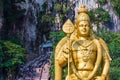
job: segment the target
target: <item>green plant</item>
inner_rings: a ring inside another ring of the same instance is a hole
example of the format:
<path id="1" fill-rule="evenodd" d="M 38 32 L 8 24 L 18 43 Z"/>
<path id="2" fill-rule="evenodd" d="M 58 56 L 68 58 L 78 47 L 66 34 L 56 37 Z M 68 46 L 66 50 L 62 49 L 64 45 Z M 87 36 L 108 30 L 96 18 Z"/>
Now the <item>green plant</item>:
<path id="1" fill-rule="evenodd" d="M 120 57 L 116 57 L 118 58 L 113 58 L 112 62 L 111 63 L 111 67 L 118 68 L 120 68 Z"/>
<path id="2" fill-rule="evenodd" d="M 53 22 L 54 21 L 54 17 L 51 16 L 46 14 L 42 16 L 41 22 L 44 23 Z"/>
<path id="3" fill-rule="evenodd" d="M 108 1 L 104 0 L 98 0 L 98 2 L 102 5 L 103 5 Z"/>
<path id="4" fill-rule="evenodd" d="M 104 39 L 108 46 L 110 55 L 112 59 L 111 64 L 111 65 L 110 68 L 111 66 L 110 73 L 110 79 L 113 80 L 120 80 L 120 56 L 119 58 L 120 54 L 120 34 L 114 33 L 109 31 L 103 30 L 105 29 L 100 29 L 100 32 L 102 33 L 98 34 L 97 35 Z"/>
<path id="5" fill-rule="evenodd" d="M 108 45 L 110 53 L 113 59 L 114 58 L 118 58 L 116 57 L 120 56 L 120 45 L 119 47 L 120 43 L 120 34 L 114 33 L 109 31 L 103 30 L 105 29 L 100 29 L 100 32 L 102 33 L 96 34 L 99 36 L 103 38 Z"/>
<path id="6" fill-rule="evenodd" d="M 110 70 L 110 79 L 113 80 L 120 80 L 120 68 L 112 67 Z"/>
<path id="7" fill-rule="evenodd" d="M 25 52 L 23 48 L 19 45 L 13 43 L 9 41 L 0 41 L 0 53 L 1 57 L 0 58 L 1 58 L 1 62 L 0 67 L 3 71 L 5 76 L 7 76 L 9 72 L 10 73 L 15 75 L 16 72 L 17 74 L 17 67 L 19 67 L 19 65 L 23 64 L 25 61 Z"/>
<path id="8" fill-rule="evenodd" d="M 54 9 L 58 12 L 60 12 L 62 8 L 62 5 L 58 3 L 56 5 L 55 3 Z"/>
<path id="9" fill-rule="evenodd" d="M 64 14 L 65 13 L 67 12 L 69 8 L 64 5 L 63 6 L 62 10 Z"/>
<path id="10" fill-rule="evenodd" d="M 92 23 L 97 24 L 102 23 L 102 24 L 106 23 L 110 21 L 110 16 L 108 12 L 101 8 L 97 8 L 96 10 L 92 10 L 88 12 L 88 13 L 90 17 L 91 20 L 92 18 L 91 22 L 92 20 Z"/>
<path id="11" fill-rule="evenodd" d="M 66 34 L 62 31 L 58 31 L 60 32 L 51 32 L 50 34 L 50 38 L 53 39 L 54 39 L 53 45 L 53 49 L 54 51 L 57 44 L 65 35 Z M 54 70 L 55 72 L 54 67 L 54 52 L 51 56 L 51 58 L 50 58 L 52 62 L 50 70 L 51 77 L 54 78 Z M 64 72 L 65 72 L 65 71 L 64 70 Z"/>
<path id="12" fill-rule="evenodd" d="M 99 32 L 100 25 L 99 27 L 100 23 L 103 24 L 108 24 L 110 21 L 110 16 L 108 12 L 101 8 L 97 8 L 96 10 L 92 10 L 88 12 L 88 13 L 90 17 L 91 20 L 92 18 L 91 22 L 95 24 L 97 27 L 97 32 Z"/>
<path id="13" fill-rule="evenodd" d="M 120 15 L 120 0 L 110 0 L 111 3 L 115 12 L 116 12 L 119 17 Z"/>

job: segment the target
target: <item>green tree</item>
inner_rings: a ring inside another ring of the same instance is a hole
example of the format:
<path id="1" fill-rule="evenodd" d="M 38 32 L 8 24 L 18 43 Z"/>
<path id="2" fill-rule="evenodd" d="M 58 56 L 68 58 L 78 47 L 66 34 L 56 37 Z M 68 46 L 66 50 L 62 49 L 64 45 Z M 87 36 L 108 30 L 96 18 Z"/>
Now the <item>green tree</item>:
<path id="1" fill-rule="evenodd" d="M 106 24 L 110 22 L 110 16 L 108 12 L 101 8 L 97 8 L 97 9 L 89 11 L 88 13 L 90 17 L 92 23 L 96 24 L 97 28 L 98 26 L 97 30 L 99 33 L 99 30 L 100 26 L 99 28 L 100 22 L 102 24 Z"/>
<path id="2" fill-rule="evenodd" d="M 0 69 L 4 70 L 3 71 L 4 76 L 6 77 L 10 74 L 13 76 L 15 76 L 16 72 L 17 74 L 18 69 L 17 68 L 22 64 L 25 62 L 25 52 L 23 48 L 19 45 L 12 43 L 9 41 L 0 41 L 0 58 L 1 60 Z"/>
<path id="3" fill-rule="evenodd" d="M 113 80 L 120 80 L 120 56 L 119 58 L 120 54 L 120 34 L 114 33 L 109 31 L 103 30 L 105 29 L 100 29 L 100 31 L 101 33 L 97 35 L 103 38 L 107 44 L 110 52 L 109 52 L 112 58 L 111 64 L 110 68 L 111 66 L 110 73 L 110 79 Z"/>

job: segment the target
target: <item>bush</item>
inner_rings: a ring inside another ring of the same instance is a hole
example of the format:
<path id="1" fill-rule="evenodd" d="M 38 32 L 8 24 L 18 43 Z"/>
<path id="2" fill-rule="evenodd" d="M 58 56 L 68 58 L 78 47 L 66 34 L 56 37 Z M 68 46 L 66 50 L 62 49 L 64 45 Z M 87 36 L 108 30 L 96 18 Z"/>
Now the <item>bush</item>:
<path id="1" fill-rule="evenodd" d="M 120 80 L 120 56 L 119 58 L 120 54 L 120 34 L 115 33 L 101 29 L 100 32 L 101 32 L 98 36 L 102 37 L 108 45 L 108 46 L 110 53 L 110 54 L 112 58 L 111 64 L 110 69 L 111 67 L 110 74 L 110 79 L 113 80 Z"/>
<path id="2" fill-rule="evenodd" d="M 108 45 L 109 50 L 112 57 L 113 58 L 118 58 L 116 57 L 120 56 L 120 45 L 119 47 L 120 43 L 120 34 L 114 33 L 109 31 L 103 30 L 105 29 L 100 29 L 100 31 L 101 33 L 97 35 L 103 38 Z"/>
<path id="3" fill-rule="evenodd" d="M 120 80 L 120 68 L 112 67 L 110 71 L 110 80 Z"/>
<path id="4" fill-rule="evenodd" d="M 104 0 L 98 0 L 98 2 L 102 5 L 103 5 L 108 1 Z"/>
<path id="5" fill-rule="evenodd" d="M 53 49 L 54 51 L 57 44 L 65 35 L 66 34 L 62 31 L 58 31 L 60 32 L 51 32 L 50 34 L 50 38 L 54 40 L 53 43 Z M 50 58 L 52 62 L 50 70 L 51 77 L 54 78 L 54 73 L 55 75 L 54 71 L 55 73 L 54 66 L 54 52 L 51 56 L 51 58 Z"/>
<path id="6" fill-rule="evenodd" d="M 9 41 L 0 41 L 0 56 L 1 62 L 0 60 L 1 65 L 0 63 L 0 69 L 2 69 L 4 73 L 5 77 L 6 75 L 7 77 L 8 73 L 14 74 L 14 76 L 16 72 L 17 74 L 17 69 L 19 66 L 20 65 L 24 63 L 25 61 L 25 53 L 24 49 L 20 46 Z"/>

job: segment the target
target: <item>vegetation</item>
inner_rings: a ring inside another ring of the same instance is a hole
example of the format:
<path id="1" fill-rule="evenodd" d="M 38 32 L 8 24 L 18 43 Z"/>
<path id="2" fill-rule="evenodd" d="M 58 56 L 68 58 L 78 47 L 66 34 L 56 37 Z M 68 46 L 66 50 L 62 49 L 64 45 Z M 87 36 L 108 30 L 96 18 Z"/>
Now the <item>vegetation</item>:
<path id="1" fill-rule="evenodd" d="M 4 77 L 9 77 L 7 76 L 12 75 L 14 78 L 15 76 L 14 75 L 17 74 L 18 70 L 18 67 L 25 62 L 25 53 L 24 49 L 20 46 L 9 41 L 0 41 L 0 68 L 2 71 L 4 75 Z"/>
<path id="2" fill-rule="evenodd" d="M 99 5 L 104 5 L 107 1 L 108 0 L 99 0 L 97 1 L 101 4 Z"/>
<path id="3" fill-rule="evenodd" d="M 89 13 L 88 13 L 90 17 L 92 23 L 97 24 L 95 25 L 99 25 L 99 23 L 100 23 L 104 24 L 109 22 L 110 20 L 110 16 L 108 12 L 101 8 L 97 8 L 97 9 L 89 11 Z"/>
<path id="4" fill-rule="evenodd" d="M 97 32 L 99 32 L 100 24 L 104 25 L 109 23 L 110 21 L 110 16 L 108 12 L 101 8 L 97 8 L 97 9 L 89 11 L 88 13 L 90 17 L 92 23 L 96 25 L 97 27 Z"/>
<path id="5" fill-rule="evenodd" d="M 117 16 L 120 16 L 120 0 L 110 0 L 111 3 L 115 12 L 119 15 Z"/>
<path id="6" fill-rule="evenodd" d="M 65 22 L 69 13 L 68 12 L 70 9 L 71 8 L 66 5 L 71 3 L 67 3 L 67 4 L 63 1 L 64 2 L 59 1 L 55 4 L 54 8 L 56 12 L 56 14 L 59 14 L 60 19 L 60 23 L 64 23 L 64 20 Z"/>
<path id="7" fill-rule="evenodd" d="M 65 36 L 65 33 L 63 31 L 59 31 L 57 32 L 51 32 L 50 34 L 50 38 L 53 39 L 54 37 L 53 48 L 55 48 L 55 47 L 60 40 Z"/>
<path id="8" fill-rule="evenodd" d="M 66 34 L 62 31 L 58 31 L 60 32 L 51 32 L 50 34 L 50 38 L 53 39 L 54 39 L 53 46 L 54 51 L 57 44 L 65 35 Z M 50 73 L 52 78 L 54 78 L 54 71 L 55 73 L 54 66 L 54 52 L 51 57 L 52 65 L 51 63 Z M 66 70 L 68 69 L 64 70 L 64 73 Z M 67 72 L 66 71 L 66 73 L 67 73 Z"/>
<path id="9" fill-rule="evenodd" d="M 110 53 L 113 59 L 114 57 L 116 59 L 119 55 L 120 57 L 120 45 L 119 47 L 120 41 L 120 34 L 109 32 L 111 31 L 106 31 L 102 29 L 100 29 L 100 31 L 101 33 L 97 35 L 103 38 L 106 42 L 107 43 L 110 50 Z"/>
<path id="10" fill-rule="evenodd" d="M 120 56 L 119 58 L 120 54 L 120 34 L 115 33 L 108 31 L 106 31 L 102 29 L 100 30 L 101 34 L 97 35 L 103 38 L 106 42 L 108 45 L 108 49 L 109 47 L 110 54 L 112 58 L 111 66 L 110 75 L 110 79 L 113 80 L 119 80 L 120 78 Z"/>
<path id="11" fill-rule="evenodd" d="M 54 7 L 57 12 L 60 12 L 62 8 L 62 5 L 58 3 L 57 4 L 56 3 Z"/>
<path id="12" fill-rule="evenodd" d="M 67 12 L 69 8 L 64 5 L 63 6 L 62 11 L 64 12 L 62 13 L 67 13 Z"/>
<path id="13" fill-rule="evenodd" d="M 54 20 L 54 17 L 53 17 L 49 15 L 46 14 L 42 16 L 41 22 L 43 23 L 47 23 L 52 22 L 53 24 Z"/>

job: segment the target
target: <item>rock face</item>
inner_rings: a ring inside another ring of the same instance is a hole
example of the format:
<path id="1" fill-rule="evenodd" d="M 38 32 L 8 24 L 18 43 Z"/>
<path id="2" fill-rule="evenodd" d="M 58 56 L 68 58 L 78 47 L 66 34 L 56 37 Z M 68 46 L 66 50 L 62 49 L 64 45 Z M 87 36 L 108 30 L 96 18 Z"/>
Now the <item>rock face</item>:
<path id="1" fill-rule="evenodd" d="M 25 49 L 27 52 L 28 53 L 35 53 L 36 49 L 38 49 L 40 44 L 43 42 L 47 41 L 46 38 L 45 34 L 42 33 L 42 28 L 43 30 L 44 26 L 38 24 L 40 24 L 39 22 L 41 18 L 40 19 L 41 11 L 42 11 L 46 8 L 42 6 L 45 4 L 43 3 L 47 3 L 47 7 L 46 11 L 49 10 L 52 6 L 52 9 L 54 9 L 53 5 L 55 5 L 57 3 L 57 0 L 21 0 L 20 2 L 16 2 L 20 0 L 5 0 L 8 1 L 3 3 L 5 4 L 9 4 L 7 2 L 12 3 L 12 7 L 14 12 L 16 9 L 16 12 L 23 11 L 22 14 L 19 15 L 21 16 L 17 16 L 17 17 L 12 23 L 13 30 L 8 30 L 8 32 L 12 32 L 16 34 L 19 32 L 21 34 L 22 38 L 23 42 L 24 40 L 24 45 L 23 45 Z M 120 23 L 120 19 L 119 18 L 115 13 L 113 10 L 109 0 L 108 1 L 106 4 L 102 5 L 102 6 L 98 4 L 97 0 L 69 0 L 71 1 L 67 0 L 58 0 L 58 1 L 62 1 L 64 3 L 68 2 L 72 3 L 69 5 L 74 5 L 74 9 L 72 7 L 72 10 L 76 10 L 75 11 L 75 18 L 77 15 L 77 9 L 81 6 L 79 5 L 83 4 L 87 5 L 88 9 L 94 9 L 100 7 L 101 7 L 107 11 L 109 11 L 110 16 L 111 18 L 111 22 L 112 26 L 114 26 L 111 30 L 115 32 L 120 32 L 120 26 L 119 28 Z M 3 19 L 1 15 L 0 18 L 0 30 L 1 30 L 3 23 L 2 25 Z M 70 17 L 72 17 L 73 18 L 70 13 L 71 13 L 71 10 L 70 10 L 68 14 L 68 18 L 70 18 L 72 20 Z M 60 29 L 59 27 L 61 27 L 60 22 L 59 24 L 60 19 L 58 19 L 58 30 Z M 57 13 L 53 12 L 51 13 L 54 15 Z M 16 14 L 12 14 L 15 15 L 20 13 L 16 13 L 14 13 Z M 9 8 L 7 11 L 9 12 Z M 51 10 L 54 11 L 56 10 Z M 7 17 L 6 19 L 8 20 Z M 56 29 L 57 29 L 57 28 L 53 28 Z M 38 45 L 37 47 L 35 46 Z"/>
<path id="2" fill-rule="evenodd" d="M 120 25 L 120 19 L 118 15 L 116 15 L 116 13 L 114 11 L 112 5 L 111 5 L 109 0 L 107 0 L 108 2 L 104 5 L 102 6 L 101 7 L 107 11 L 109 12 L 111 19 L 111 24 L 113 23 L 113 25 L 112 26 L 113 28 L 112 28 L 112 31 L 117 32 L 117 33 L 120 33 L 120 28 L 119 25 Z M 113 26 L 114 26 L 114 27 Z"/>
<path id="3" fill-rule="evenodd" d="M 16 3 L 16 7 L 18 7 L 18 9 L 23 10 L 25 10 L 24 14 L 23 21 L 20 21 L 22 24 L 19 25 L 22 26 L 22 34 L 24 41 L 25 49 L 27 52 L 28 53 L 37 53 L 35 52 L 37 48 L 38 50 L 38 47 L 43 40 L 43 43 L 45 39 L 43 39 L 44 34 L 42 32 L 40 34 L 40 30 L 41 32 L 42 30 L 44 26 L 39 26 L 40 17 L 41 13 L 44 9 L 43 4 L 44 6 L 45 1 L 48 5 L 48 8 L 52 6 L 51 1 L 51 0 L 48 1 L 48 2 L 45 0 L 25 0 L 25 1 L 20 3 Z M 37 38 L 40 37 L 39 39 Z M 38 45 L 37 47 L 35 46 Z M 18 24 L 17 26 L 19 26 Z"/>
<path id="4" fill-rule="evenodd" d="M 4 18 L 4 24 L 2 24 L 3 20 L 2 16 L 0 14 L 0 30 L 3 31 L 2 34 L 7 36 L 2 38 L 3 39 L 5 39 L 9 37 L 10 35 L 10 37 L 15 35 L 16 36 L 20 36 L 20 41 L 23 41 L 22 44 L 24 47 L 27 53 L 38 53 L 35 51 L 39 51 L 39 46 L 42 42 L 46 42 L 47 41 L 46 38 L 48 38 L 44 35 L 48 32 L 43 33 L 42 31 L 44 31 L 43 29 L 47 30 L 45 26 L 40 24 L 41 19 L 42 19 L 41 15 L 45 14 L 47 14 L 42 12 L 47 12 L 47 11 L 51 6 L 52 8 L 52 0 L 46 1 L 48 0 L 5 0 L 7 1 L 3 1 L 4 5 L 4 12 L 3 10 Z M 47 8 L 46 8 L 42 5 L 46 4 Z M 48 28 L 50 27 L 48 26 L 47 26 Z M 4 27 L 1 26 L 3 25 Z"/>
<path id="5" fill-rule="evenodd" d="M 25 10 L 24 17 L 23 21 L 24 20 L 23 24 L 20 25 L 23 26 L 24 30 L 23 29 L 23 33 L 25 44 L 24 43 L 25 47 L 25 48 L 28 53 L 32 53 L 34 52 L 30 51 L 30 47 L 31 49 L 35 47 L 35 42 L 37 37 L 36 32 L 37 29 L 36 29 L 38 21 L 37 20 L 37 16 L 38 18 L 37 14 L 39 13 L 39 5 L 36 1 L 32 0 L 33 1 L 25 0 L 26 1 L 21 3 L 15 4 L 20 7 L 20 8 Z"/>

